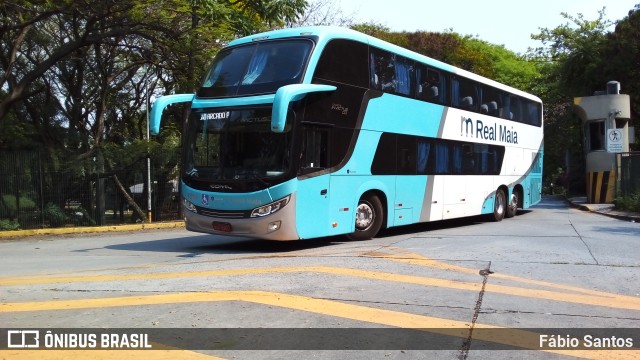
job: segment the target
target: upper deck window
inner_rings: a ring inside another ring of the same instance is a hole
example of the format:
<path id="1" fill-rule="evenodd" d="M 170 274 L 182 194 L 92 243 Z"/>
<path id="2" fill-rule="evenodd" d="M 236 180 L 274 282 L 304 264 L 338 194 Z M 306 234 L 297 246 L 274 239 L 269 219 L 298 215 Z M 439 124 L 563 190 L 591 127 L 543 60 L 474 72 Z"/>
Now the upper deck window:
<path id="1" fill-rule="evenodd" d="M 343 39 L 334 39 L 329 42 L 323 51 L 315 71 L 314 77 L 319 79 L 331 81 L 365 88 L 369 88 L 368 49 L 368 45 L 359 42 Z"/>
<path id="2" fill-rule="evenodd" d="M 279 87 L 295 83 L 300 83 L 303 77 L 307 60 L 314 44 L 309 40 L 296 39 L 290 40 L 263 42 L 249 44 L 222 50 L 215 58 L 198 92 L 197 96 L 208 98 L 254 95 L 276 92 Z"/>

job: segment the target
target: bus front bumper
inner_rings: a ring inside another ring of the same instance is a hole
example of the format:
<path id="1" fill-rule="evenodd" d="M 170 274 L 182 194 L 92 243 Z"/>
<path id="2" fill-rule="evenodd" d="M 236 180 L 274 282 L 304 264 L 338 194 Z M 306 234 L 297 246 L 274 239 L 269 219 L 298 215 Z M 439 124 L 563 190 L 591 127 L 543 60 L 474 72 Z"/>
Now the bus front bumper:
<path id="1" fill-rule="evenodd" d="M 278 211 L 272 214 L 262 217 L 257 217 L 238 219 L 221 218 L 202 215 L 192 212 L 185 208 L 184 209 L 186 229 L 191 231 L 218 235 L 283 241 L 300 239 L 299 238 L 296 228 L 295 194 L 292 194 L 288 203 Z"/>

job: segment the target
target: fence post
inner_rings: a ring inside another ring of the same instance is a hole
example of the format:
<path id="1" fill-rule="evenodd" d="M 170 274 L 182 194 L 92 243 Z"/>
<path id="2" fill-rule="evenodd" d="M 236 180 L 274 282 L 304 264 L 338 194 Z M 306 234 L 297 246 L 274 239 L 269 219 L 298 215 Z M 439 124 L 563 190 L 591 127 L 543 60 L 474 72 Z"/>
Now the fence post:
<path id="1" fill-rule="evenodd" d="M 38 151 L 38 163 L 39 181 L 39 185 L 40 201 L 39 199 L 40 206 L 41 224 L 41 228 L 44 228 L 45 226 L 44 205 L 45 207 L 44 201 L 43 180 L 42 161 L 41 157 L 41 153 L 42 152 Z"/>
<path id="2" fill-rule="evenodd" d="M 16 207 L 16 220 L 19 224 L 20 220 L 20 191 L 19 186 L 20 182 L 19 177 L 19 172 L 18 161 L 17 156 L 13 156 L 14 164 L 14 181 L 15 185 Z"/>

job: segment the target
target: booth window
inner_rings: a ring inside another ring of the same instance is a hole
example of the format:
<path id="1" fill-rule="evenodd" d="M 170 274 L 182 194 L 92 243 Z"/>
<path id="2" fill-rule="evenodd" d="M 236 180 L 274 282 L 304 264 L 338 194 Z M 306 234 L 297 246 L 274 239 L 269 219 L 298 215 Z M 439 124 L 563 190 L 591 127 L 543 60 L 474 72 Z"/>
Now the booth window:
<path id="1" fill-rule="evenodd" d="M 589 150 L 592 151 L 604 150 L 605 142 L 604 144 L 605 125 L 604 121 L 595 121 L 588 124 L 589 138 Z"/>

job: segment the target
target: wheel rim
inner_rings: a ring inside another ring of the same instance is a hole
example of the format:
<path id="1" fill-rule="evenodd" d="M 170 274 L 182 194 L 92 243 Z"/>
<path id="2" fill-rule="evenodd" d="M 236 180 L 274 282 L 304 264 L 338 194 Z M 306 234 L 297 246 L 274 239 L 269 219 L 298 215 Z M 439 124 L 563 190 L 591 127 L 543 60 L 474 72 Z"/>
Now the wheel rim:
<path id="1" fill-rule="evenodd" d="M 511 201 L 510 204 L 511 210 L 515 213 L 516 209 L 517 211 L 518 198 L 517 194 L 514 192 L 511 197 Z"/>
<path id="2" fill-rule="evenodd" d="M 367 230 L 374 222 L 375 218 L 375 214 L 373 209 L 371 205 L 367 202 L 363 202 L 358 205 L 356 215 L 356 229 L 360 231 Z"/>
<path id="3" fill-rule="evenodd" d="M 504 197 L 501 192 L 499 192 L 496 197 L 496 199 L 495 210 L 497 214 L 501 215 L 504 213 L 506 204 L 504 203 L 506 202 Z"/>

